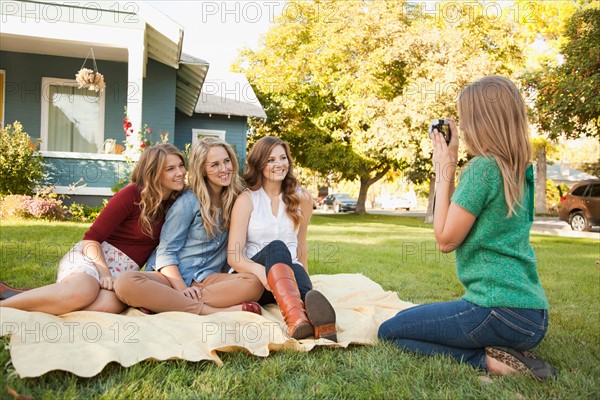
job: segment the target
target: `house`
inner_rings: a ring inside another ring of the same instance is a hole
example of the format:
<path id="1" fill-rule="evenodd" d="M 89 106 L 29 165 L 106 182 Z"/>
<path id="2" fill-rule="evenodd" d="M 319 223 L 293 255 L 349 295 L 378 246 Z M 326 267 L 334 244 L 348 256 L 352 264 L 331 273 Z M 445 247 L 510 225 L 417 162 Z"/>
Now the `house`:
<path id="1" fill-rule="evenodd" d="M 576 183 L 583 180 L 596 179 L 598 178 L 588 173 L 571 168 L 569 162 L 560 162 L 552 165 L 548 164 L 547 163 L 546 178 L 552 180 L 556 186 L 557 185 L 564 184 L 570 188 Z"/>
<path id="2" fill-rule="evenodd" d="M 76 193 L 79 202 L 97 204 L 101 198 L 112 196 L 111 186 L 129 175 L 130 161 L 139 151 L 142 138 L 139 134 L 145 124 L 153 130 L 148 140 L 158 142 L 160 133 L 169 132 L 168 141 L 183 149 L 202 135 L 216 135 L 233 144 L 241 158 L 245 158 L 247 116 L 266 117 L 259 103 L 240 105 L 246 100 L 225 98 L 222 90 L 204 86 L 209 67 L 208 62 L 182 52 L 184 28 L 143 1 L 107 2 L 21 1 L 0 2 L 0 82 L 4 83 L 0 92 L 2 124 L 19 120 L 30 137 L 41 140 L 39 150 L 46 160 L 48 173 L 46 183 L 55 186 L 56 193 L 68 193 L 70 185 L 80 182 Z M 106 87 L 102 92 L 78 87 L 75 76 L 83 66 L 103 75 Z M 123 127 L 125 109 L 135 134 L 126 137 Z M 203 86 L 205 97 L 201 98 Z"/>
<path id="3" fill-rule="evenodd" d="M 246 133 L 248 129 L 248 117 L 267 119 L 266 114 L 245 75 L 238 73 L 228 73 L 218 72 L 218 77 L 213 77 L 212 70 L 206 78 L 193 115 L 190 117 L 178 111 L 176 115 L 176 126 L 175 145 L 182 148 L 188 143 L 194 143 L 199 136 L 216 136 L 230 143 L 236 152 L 241 166 L 245 166 L 246 148 Z"/>

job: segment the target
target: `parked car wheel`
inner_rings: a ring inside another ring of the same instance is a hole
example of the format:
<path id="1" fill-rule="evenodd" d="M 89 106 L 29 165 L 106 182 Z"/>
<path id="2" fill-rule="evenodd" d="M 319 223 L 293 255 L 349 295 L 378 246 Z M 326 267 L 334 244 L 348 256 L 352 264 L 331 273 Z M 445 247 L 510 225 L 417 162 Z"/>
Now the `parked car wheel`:
<path id="1" fill-rule="evenodd" d="M 590 226 L 583 212 L 576 212 L 572 214 L 570 224 L 573 230 L 576 231 L 589 231 L 591 227 Z"/>

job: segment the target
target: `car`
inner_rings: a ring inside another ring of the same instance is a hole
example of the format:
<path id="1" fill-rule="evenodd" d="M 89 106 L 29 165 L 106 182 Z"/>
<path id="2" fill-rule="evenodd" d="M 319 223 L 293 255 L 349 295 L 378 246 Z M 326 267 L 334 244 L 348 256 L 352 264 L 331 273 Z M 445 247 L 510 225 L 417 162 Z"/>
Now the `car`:
<path id="1" fill-rule="evenodd" d="M 600 225 L 600 179 L 594 179 L 580 182 L 574 185 L 566 195 L 561 198 L 561 202 L 559 206 L 559 219 L 569 223 L 572 229 L 576 231 L 589 231 L 593 225 Z"/>
<path id="2" fill-rule="evenodd" d="M 385 196 L 379 196 L 375 198 L 375 203 L 376 207 L 383 209 L 390 209 L 395 210 L 400 209 L 404 209 L 408 211 L 412 208 L 418 207 L 416 195 L 412 192 L 401 195 Z"/>
<path id="3" fill-rule="evenodd" d="M 335 194 L 330 194 L 323 199 L 322 204 L 322 210 L 326 211 L 331 208 L 334 212 L 352 212 L 356 211 L 357 204 L 357 200 L 350 195 L 345 193 L 333 193 Z"/>

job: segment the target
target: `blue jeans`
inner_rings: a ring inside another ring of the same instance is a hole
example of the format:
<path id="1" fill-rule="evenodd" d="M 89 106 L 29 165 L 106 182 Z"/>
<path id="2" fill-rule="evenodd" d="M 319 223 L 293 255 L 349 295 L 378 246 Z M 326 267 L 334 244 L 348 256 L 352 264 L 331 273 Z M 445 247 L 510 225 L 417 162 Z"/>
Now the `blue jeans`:
<path id="1" fill-rule="evenodd" d="M 441 354 L 451 356 L 459 362 L 467 363 L 476 368 L 486 369 L 484 346 L 505 346 L 521 351 L 533 348 L 542 340 L 546 333 L 548 324 L 548 314 L 546 310 L 496 307 L 490 308 L 480 307 L 467 301 L 460 301 L 426 304 L 403 310 L 380 326 L 378 333 L 380 339 L 390 341 L 399 348 L 427 355 Z"/>
<path id="2" fill-rule="evenodd" d="M 304 301 L 306 295 L 312 288 L 312 283 L 308 274 L 302 265 L 293 263 L 290 252 L 287 246 L 283 241 L 275 240 L 267 245 L 260 251 L 252 257 L 253 261 L 265 266 L 267 277 L 271 267 L 276 264 L 281 263 L 290 266 L 294 274 L 298 287 L 302 301 Z M 271 292 L 266 291 L 258 302 L 262 305 L 276 302 Z"/>

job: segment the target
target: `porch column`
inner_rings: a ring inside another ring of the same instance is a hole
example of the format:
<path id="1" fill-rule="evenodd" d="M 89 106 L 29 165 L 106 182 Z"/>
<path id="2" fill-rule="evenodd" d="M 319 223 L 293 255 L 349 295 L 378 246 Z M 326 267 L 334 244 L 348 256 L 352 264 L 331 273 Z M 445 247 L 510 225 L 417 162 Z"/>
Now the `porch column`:
<path id="1" fill-rule="evenodd" d="M 143 105 L 143 79 L 145 75 L 146 62 L 145 31 L 132 32 L 128 47 L 128 75 L 127 98 L 127 116 L 132 125 L 133 131 L 126 139 L 127 144 L 126 146 L 125 155 L 131 158 L 136 161 L 142 150 L 140 146 L 141 142 L 142 119 Z"/>

